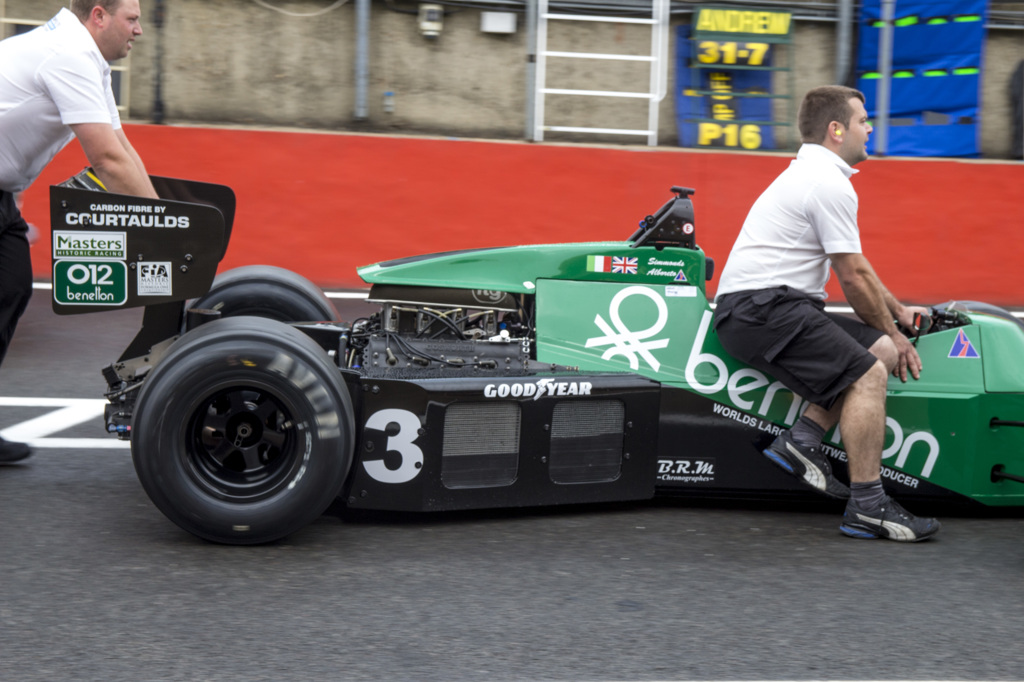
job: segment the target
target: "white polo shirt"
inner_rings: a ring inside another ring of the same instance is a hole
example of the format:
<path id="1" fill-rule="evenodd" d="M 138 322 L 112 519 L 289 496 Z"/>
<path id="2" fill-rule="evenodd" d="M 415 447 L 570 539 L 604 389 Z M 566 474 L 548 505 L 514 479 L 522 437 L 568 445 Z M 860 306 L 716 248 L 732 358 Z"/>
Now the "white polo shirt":
<path id="1" fill-rule="evenodd" d="M 819 144 L 803 144 L 788 168 L 764 191 L 751 208 L 721 274 L 717 295 L 739 291 L 770 288 L 786 285 L 819 300 L 826 299 L 825 285 L 829 277 L 831 262 L 827 254 L 846 253 L 862 253 L 857 222 L 858 199 L 849 178 L 857 172 L 837 155 Z"/>
<path id="2" fill-rule="evenodd" d="M 65 8 L 46 24 L 26 33 L 0 41 L 0 189 L 18 193 L 28 187 L 52 159 L 74 137 L 68 125 L 82 123 L 109 123 L 116 129 L 122 127 L 111 88 L 111 71 L 91 35 L 74 14 Z"/>

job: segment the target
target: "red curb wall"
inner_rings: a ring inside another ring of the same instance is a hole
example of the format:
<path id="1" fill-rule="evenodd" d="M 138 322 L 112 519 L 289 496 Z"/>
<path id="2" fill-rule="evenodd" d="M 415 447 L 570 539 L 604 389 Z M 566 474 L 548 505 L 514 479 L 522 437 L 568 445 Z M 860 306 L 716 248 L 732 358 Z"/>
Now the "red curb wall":
<path id="1" fill-rule="evenodd" d="M 728 153 L 675 149 L 614 148 L 317 133 L 127 125 L 126 132 L 153 174 L 220 183 L 234 188 L 238 203 L 234 232 L 220 271 L 255 262 L 293 269 L 325 287 L 363 287 L 355 266 L 422 253 L 503 245 L 625 239 L 641 219 L 669 200 L 671 185 L 693 186 L 698 244 L 722 266 L 751 203 L 788 163 L 791 155 Z M 1024 164 L 944 160 L 873 159 L 859 165 L 853 182 L 860 196 L 860 222 L 865 252 L 888 287 L 900 300 L 927 304 L 958 298 L 1008 305 L 1024 304 L 1024 292 L 1017 278 L 1024 237 L 1015 191 L 1024 185 Z M 24 196 L 23 213 L 42 233 L 31 252 L 37 279 L 49 279 L 48 185 L 65 180 L 87 164 L 75 141 L 60 154 Z M 834 282 L 829 284 L 832 301 L 843 300 Z"/>

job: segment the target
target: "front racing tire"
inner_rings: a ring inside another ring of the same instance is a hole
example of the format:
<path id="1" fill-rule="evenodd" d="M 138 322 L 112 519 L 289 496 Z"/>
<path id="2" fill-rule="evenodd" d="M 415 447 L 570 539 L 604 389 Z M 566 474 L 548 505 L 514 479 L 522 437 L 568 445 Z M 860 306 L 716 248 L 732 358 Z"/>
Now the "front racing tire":
<path id="1" fill-rule="evenodd" d="M 318 518 L 338 495 L 351 466 L 354 443 L 354 420 L 351 398 L 336 367 L 316 343 L 289 325 L 250 316 L 212 321 L 181 337 L 145 381 L 135 409 L 131 442 L 132 459 L 141 484 L 153 503 L 173 522 L 198 537 L 225 544 L 259 544 L 285 537 Z"/>
<path id="2" fill-rule="evenodd" d="M 220 317 L 253 316 L 285 322 L 338 322 L 340 318 L 336 309 L 320 288 L 302 276 L 283 268 L 263 265 L 238 267 L 216 276 L 208 293 L 190 304 L 189 308 L 219 311 Z"/>

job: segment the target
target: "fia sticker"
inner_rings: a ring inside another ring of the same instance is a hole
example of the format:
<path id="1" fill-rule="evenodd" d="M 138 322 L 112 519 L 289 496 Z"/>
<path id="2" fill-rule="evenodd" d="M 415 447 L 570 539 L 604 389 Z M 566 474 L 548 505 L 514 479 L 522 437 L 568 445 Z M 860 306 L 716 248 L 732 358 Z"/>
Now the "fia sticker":
<path id="1" fill-rule="evenodd" d="M 171 268 L 171 262 L 157 262 L 138 262 L 137 267 L 137 294 L 141 296 L 161 296 L 172 295 Z"/>

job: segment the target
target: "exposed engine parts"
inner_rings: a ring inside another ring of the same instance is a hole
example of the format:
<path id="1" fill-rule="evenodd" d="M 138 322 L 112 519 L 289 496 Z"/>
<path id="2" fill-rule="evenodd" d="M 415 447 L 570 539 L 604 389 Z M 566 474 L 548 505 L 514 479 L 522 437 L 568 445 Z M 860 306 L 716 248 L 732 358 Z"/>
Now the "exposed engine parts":
<path id="1" fill-rule="evenodd" d="M 381 300 L 378 295 L 391 292 L 372 291 L 369 300 L 380 303 L 382 311 L 353 324 L 344 357 L 339 359 L 340 366 L 358 370 L 369 376 L 486 376 L 519 375 L 536 367 L 530 367 L 532 347 L 530 300 L 503 292 L 456 291 L 457 298 L 448 290 L 448 297 L 438 302 L 436 292 L 415 288 L 404 288 L 402 300 Z"/>

